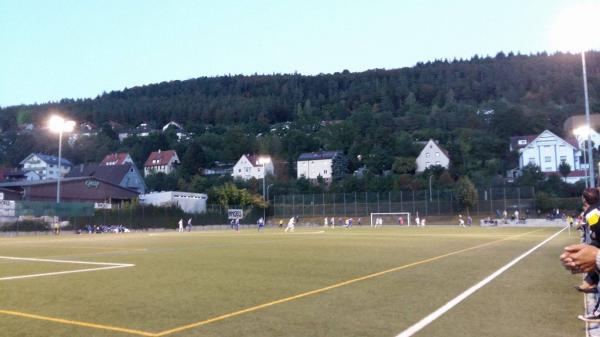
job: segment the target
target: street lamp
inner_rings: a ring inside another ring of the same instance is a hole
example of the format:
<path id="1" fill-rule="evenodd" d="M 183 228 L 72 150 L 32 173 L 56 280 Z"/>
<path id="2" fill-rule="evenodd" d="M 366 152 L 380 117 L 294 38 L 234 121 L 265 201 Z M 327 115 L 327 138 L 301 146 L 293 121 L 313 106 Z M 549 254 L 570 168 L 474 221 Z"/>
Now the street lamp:
<path id="1" fill-rule="evenodd" d="M 62 172 L 61 158 L 62 154 L 62 136 L 63 132 L 72 132 L 75 126 L 75 122 L 70 120 L 66 120 L 59 116 L 55 115 L 49 118 L 48 125 L 49 129 L 53 132 L 57 132 L 59 135 L 58 164 L 57 162 L 58 170 L 57 187 L 56 202 L 60 204 L 60 183 Z"/>
<path id="2" fill-rule="evenodd" d="M 584 96 L 586 124 L 584 125 L 590 130 L 590 116 L 585 55 L 585 51 L 599 46 L 595 35 L 600 31 L 600 20 L 596 17 L 600 11 L 600 4 L 593 2 L 581 2 L 583 3 L 570 4 L 558 13 L 554 26 L 552 27 L 550 36 L 554 39 L 558 49 L 567 50 L 581 54 Z M 589 172 L 589 187 L 595 187 L 595 179 L 591 141 L 591 133 L 588 132 L 587 139 L 587 149 Z"/>
<path id="3" fill-rule="evenodd" d="M 263 224 L 266 224 L 266 202 L 267 204 L 266 195 L 266 190 L 265 186 L 266 176 L 266 172 L 265 168 L 266 164 L 270 163 L 271 161 L 270 157 L 260 157 L 258 160 L 258 164 L 262 165 L 263 181 L 263 201 L 265 202 L 265 206 L 263 209 Z"/>

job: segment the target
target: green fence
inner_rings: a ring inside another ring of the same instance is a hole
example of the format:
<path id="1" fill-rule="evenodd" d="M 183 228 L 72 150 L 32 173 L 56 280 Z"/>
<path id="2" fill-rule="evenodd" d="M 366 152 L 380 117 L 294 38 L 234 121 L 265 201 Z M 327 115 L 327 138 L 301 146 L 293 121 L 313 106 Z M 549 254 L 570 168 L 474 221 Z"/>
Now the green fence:
<path id="1" fill-rule="evenodd" d="M 421 214 L 426 216 L 435 215 L 451 215 L 463 211 L 456 199 L 455 190 L 434 190 L 375 192 L 331 193 L 280 195 L 274 196 L 272 205 L 274 217 L 287 217 L 292 216 L 309 217 L 332 216 L 366 216 L 372 213 L 397 212 L 408 212 Z M 511 211 L 518 209 L 522 212 L 530 213 L 531 217 L 538 214 L 535 204 L 535 191 L 533 187 L 490 187 L 488 188 L 478 189 L 478 199 L 475 207 L 469 212 L 479 215 L 488 215 L 492 216 L 504 210 Z M 566 199 L 560 199 L 567 203 L 567 207 L 575 209 L 576 200 Z"/>

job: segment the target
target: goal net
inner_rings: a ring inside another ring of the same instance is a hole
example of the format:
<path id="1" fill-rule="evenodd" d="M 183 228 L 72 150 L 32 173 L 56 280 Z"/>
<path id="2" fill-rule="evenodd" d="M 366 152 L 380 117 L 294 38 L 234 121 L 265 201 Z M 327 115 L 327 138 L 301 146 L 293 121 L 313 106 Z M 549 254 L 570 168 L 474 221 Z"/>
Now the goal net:
<path id="1" fill-rule="evenodd" d="M 398 212 L 396 213 L 371 213 L 370 222 L 371 226 L 374 227 L 393 225 L 408 226 L 412 225 L 411 221 L 411 217 L 409 212 Z"/>

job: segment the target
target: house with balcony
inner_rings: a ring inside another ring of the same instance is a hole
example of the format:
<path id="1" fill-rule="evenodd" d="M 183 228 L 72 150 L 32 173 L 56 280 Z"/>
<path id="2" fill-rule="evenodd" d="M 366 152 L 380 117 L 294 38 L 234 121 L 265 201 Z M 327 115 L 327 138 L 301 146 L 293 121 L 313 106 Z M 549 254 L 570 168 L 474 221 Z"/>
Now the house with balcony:
<path id="1" fill-rule="evenodd" d="M 341 177 L 347 172 L 347 160 L 341 151 L 320 151 L 318 152 L 303 153 L 298 157 L 297 164 L 297 178 L 304 178 L 312 181 L 316 181 L 320 178 L 329 183 L 334 179 Z"/>
<path id="2" fill-rule="evenodd" d="M 254 178 L 255 179 L 263 179 L 266 174 L 274 175 L 274 166 L 270 156 L 264 156 L 253 154 L 243 154 L 234 166 L 231 174 L 234 179 L 238 179 L 247 180 Z M 260 160 L 262 158 L 265 162 L 264 167 Z"/>
<path id="3" fill-rule="evenodd" d="M 60 164 L 59 163 L 58 157 L 40 153 L 32 153 L 19 163 L 21 171 L 23 171 L 28 180 L 38 180 L 37 177 L 41 180 L 51 180 L 58 179 L 59 175 L 62 177 L 69 173 L 73 165 L 69 160 L 61 157 Z"/>
<path id="4" fill-rule="evenodd" d="M 565 163 L 569 165 L 571 169 L 570 174 L 565 178 L 566 182 L 573 183 L 586 178 L 586 171 L 587 165 L 583 165 L 581 158 L 582 152 L 576 139 L 571 137 L 563 139 L 550 131 L 546 130 L 538 135 L 515 136 L 510 138 L 510 150 L 519 153 L 519 171 L 512 170 L 514 175 L 519 175 L 521 170 L 528 165 L 537 165 L 545 175 L 560 175 L 559 167 L 561 163 Z"/>

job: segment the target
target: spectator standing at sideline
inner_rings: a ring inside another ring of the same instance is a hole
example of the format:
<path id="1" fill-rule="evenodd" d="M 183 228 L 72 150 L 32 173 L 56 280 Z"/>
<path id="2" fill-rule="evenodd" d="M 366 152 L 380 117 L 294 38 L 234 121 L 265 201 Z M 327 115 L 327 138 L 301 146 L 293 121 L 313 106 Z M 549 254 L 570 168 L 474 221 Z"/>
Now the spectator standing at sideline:
<path id="1" fill-rule="evenodd" d="M 192 226 L 192 218 L 189 218 L 187 222 L 187 231 L 190 232 L 191 232 Z"/>

